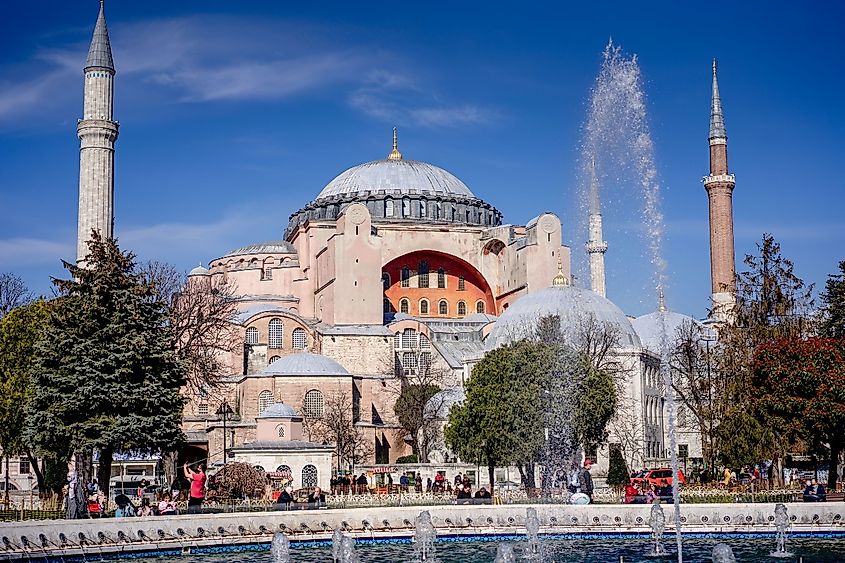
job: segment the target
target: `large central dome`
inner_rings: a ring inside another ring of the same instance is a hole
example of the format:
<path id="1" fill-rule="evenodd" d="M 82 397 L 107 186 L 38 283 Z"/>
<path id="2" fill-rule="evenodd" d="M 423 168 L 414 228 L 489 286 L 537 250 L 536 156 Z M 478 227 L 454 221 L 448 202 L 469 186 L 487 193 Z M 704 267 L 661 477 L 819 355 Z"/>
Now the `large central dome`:
<path id="1" fill-rule="evenodd" d="M 316 198 L 318 200 L 334 196 L 344 196 L 367 192 L 391 194 L 431 194 L 461 196 L 471 198 L 475 197 L 468 187 L 458 178 L 442 168 L 420 161 L 397 159 L 386 159 L 372 161 L 349 168 L 326 185 Z"/>

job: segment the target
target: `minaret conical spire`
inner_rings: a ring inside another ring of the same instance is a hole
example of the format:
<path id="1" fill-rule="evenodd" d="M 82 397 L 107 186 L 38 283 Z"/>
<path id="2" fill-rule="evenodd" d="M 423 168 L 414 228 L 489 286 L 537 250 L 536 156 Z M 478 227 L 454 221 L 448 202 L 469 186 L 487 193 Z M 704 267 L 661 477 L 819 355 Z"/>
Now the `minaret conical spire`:
<path id="1" fill-rule="evenodd" d="M 712 68 L 712 92 L 709 139 L 727 139 L 722 110 L 717 75 L 717 61 L 714 57 Z"/>
<path id="2" fill-rule="evenodd" d="M 114 71 L 114 66 L 107 26 L 104 13 L 104 0 L 100 0 L 100 8 L 86 62 L 86 68 L 90 68 L 94 67 L 107 69 Z"/>

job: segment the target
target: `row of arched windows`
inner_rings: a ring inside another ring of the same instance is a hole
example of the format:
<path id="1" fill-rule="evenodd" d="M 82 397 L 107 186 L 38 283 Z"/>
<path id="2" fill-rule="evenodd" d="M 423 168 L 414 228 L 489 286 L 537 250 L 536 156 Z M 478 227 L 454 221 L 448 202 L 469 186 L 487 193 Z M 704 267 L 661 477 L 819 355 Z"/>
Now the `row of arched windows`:
<path id="1" fill-rule="evenodd" d="M 313 488 L 317 486 L 318 482 L 318 471 L 315 465 L 311 464 L 306 464 L 301 471 L 301 486 Z M 283 464 L 276 467 L 276 472 L 292 480 L 293 476 L 291 466 Z M 263 467 L 258 466 L 258 468 L 263 469 Z"/>
<path id="2" fill-rule="evenodd" d="M 430 271 L 428 262 L 422 260 L 418 266 L 417 275 L 417 287 L 422 288 L 430 288 Z M 409 288 L 412 275 L 412 270 L 406 266 L 400 269 L 400 287 Z M 444 290 L 447 286 L 447 278 L 445 269 L 441 267 L 436 270 L 436 287 Z M 391 285 L 391 278 L 389 273 L 385 272 L 382 275 L 383 290 L 388 290 Z M 465 290 L 465 280 L 464 276 L 459 276 L 458 281 L 458 290 L 461 291 Z"/>
<path id="3" fill-rule="evenodd" d="M 425 298 L 421 298 L 418 303 L 419 314 L 423 316 L 432 314 L 429 300 Z M 437 304 L 437 315 L 444 316 L 449 315 L 449 302 L 445 299 L 440 299 Z M 410 300 L 406 297 L 399 300 L 399 312 L 409 314 L 410 310 Z M 467 303 L 462 300 L 457 302 L 456 310 L 458 316 L 467 316 Z M 485 313 L 486 307 L 484 300 L 478 300 L 475 305 L 475 313 Z M 389 300 L 385 300 L 385 312 L 390 312 L 388 308 L 390 305 Z"/>
<path id="4" fill-rule="evenodd" d="M 279 319 L 273 319 L 269 322 L 268 329 L 268 347 L 272 349 L 278 349 L 283 348 L 283 322 Z M 305 349 L 307 345 L 307 335 L 304 329 L 297 327 L 292 332 L 292 348 L 300 350 Z M 246 329 L 245 339 L 245 343 L 251 345 L 258 345 L 260 341 L 260 334 L 257 327 L 250 327 Z"/>

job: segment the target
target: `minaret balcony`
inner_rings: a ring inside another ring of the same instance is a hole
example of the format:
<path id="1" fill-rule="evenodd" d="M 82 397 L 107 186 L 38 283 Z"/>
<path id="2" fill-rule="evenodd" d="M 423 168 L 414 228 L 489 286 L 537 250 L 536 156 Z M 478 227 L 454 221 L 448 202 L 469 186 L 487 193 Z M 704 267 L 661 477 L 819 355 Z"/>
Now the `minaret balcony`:
<path id="1" fill-rule="evenodd" d="M 586 245 L 586 251 L 589 253 L 605 253 L 608 248 L 607 242 L 603 241 L 588 241 Z"/>
<path id="2" fill-rule="evenodd" d="M 711 175 L 703 176 L 702 180 L 705 187 L 707 187 L 712 184 L 728 184 L 735 185 L 735 175 L 731 174 L 719 174 L 717 175 Z"/>

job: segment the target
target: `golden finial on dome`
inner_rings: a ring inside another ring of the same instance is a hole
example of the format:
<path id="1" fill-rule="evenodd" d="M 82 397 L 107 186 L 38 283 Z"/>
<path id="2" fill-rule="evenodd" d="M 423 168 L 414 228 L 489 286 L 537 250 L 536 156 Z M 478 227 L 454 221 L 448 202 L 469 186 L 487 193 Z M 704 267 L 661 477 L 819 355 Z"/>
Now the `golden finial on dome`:
<path id="1" fill-rule="evenodd" d="M 389 160 L 402 160 L 402 154 L 398 150 L 397 132 L 397 128 L 395 126 L 393 129 L 393 146 L 391 151 L 387 158 Z"/>
<path id="2" fill-rule="evenodd" d="M 562 263 L 559 250 L 558 252 L 558 273 L 553 279 L 552 283 L 552 287 L 564 287 L 570 285 L 569 279 L 564 275 L 562 268 Z"/>

